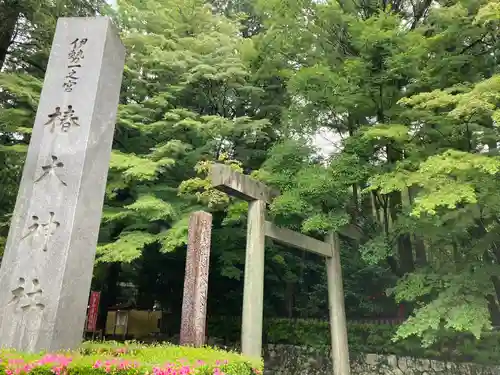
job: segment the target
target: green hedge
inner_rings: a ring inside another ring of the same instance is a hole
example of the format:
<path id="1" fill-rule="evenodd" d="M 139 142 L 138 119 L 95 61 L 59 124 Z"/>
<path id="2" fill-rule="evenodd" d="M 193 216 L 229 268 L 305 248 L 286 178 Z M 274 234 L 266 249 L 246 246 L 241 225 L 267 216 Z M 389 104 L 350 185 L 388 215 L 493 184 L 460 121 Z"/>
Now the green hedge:
<path id="1" fill-rule="evenodd" d="M 443 332 L 438 343 L 429 348 L 422 348 L 419 338 L 412 338 L 399 342 L 392 342 L 397 326 L 385 324 L 374 324 L 348 323 L 348 335 L 350 352 L 353 356 L 363 353 L 396 354 L 396 355 L 452 361 L 481 363 L 486 364 L 500 364 L 500 332 L 494 332 L 484 333 L 481 340 L 476 340 L 471 334 L 455 334 Z M 312 347 L 321 349 L 329 346 L 329 325 L 326 321 L 312 320 L 267 319 L 264 323 L 264 341 L 271 344 L 287 344 Z M 241 320 L 237 318 L 219 318 L 208 320 L 208 336 L 222 338 L 228 343 L 239 342 Z"/>
<path id="2" fill-rule="evenodd" d="M 141 374 L 164 375 L 180 375 L 185 374 L 208 375 L 221 375 L 225 374 L 236 375 L 249 375 L 262 374 L 264 364 L 259 360 L 252 360 L 245 358 L 238 354 L 211 348 L 194 348 L 169 345 L 146 346 L 135 344 L 123 344 L 113 343 L 101 344 L 85 343 L 79 351 L 49 354 L 32 355 L 19 353 L 12 351 L 0 351 L 0 374 L 11 375 L 104 375 L 108 374 L 121 375 L 137 375 Z"/>

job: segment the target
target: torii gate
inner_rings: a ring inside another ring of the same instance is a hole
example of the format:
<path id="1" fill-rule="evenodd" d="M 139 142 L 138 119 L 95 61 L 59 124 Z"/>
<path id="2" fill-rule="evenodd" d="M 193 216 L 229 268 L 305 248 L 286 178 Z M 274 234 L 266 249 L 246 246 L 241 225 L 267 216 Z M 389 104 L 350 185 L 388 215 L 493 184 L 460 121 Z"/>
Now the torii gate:
<path id="1" fill-rule="evenodd" d="M 291 230 L 279 227 L 265 220 L 266 205 L 271 203 L 279 193 L 251 177 L 232 170 L 228 165 L 214 164 L 211 169 L 210 177 L 212 185 L 216 189 L 249 202 L 245 267 L 242 324 L 241 338 L 242 354 L 252 357 L 261 357 L 262 353 L 263 308 L 264 288 L 264 263 L 265 237 L 267 236 L 278 242 L 323 256 L 326 260 L 331 336 L 331 341 L 333 368 L 333 375 L 349 375 L 350 370 L 342 275 L 340 260 L 340 251 L 339 234 L 355 239 L 359 238 L 359 232 L 351 226 L 347 226 L 337 233 L 331 233 L 325 242 L 313 238 Z"/>

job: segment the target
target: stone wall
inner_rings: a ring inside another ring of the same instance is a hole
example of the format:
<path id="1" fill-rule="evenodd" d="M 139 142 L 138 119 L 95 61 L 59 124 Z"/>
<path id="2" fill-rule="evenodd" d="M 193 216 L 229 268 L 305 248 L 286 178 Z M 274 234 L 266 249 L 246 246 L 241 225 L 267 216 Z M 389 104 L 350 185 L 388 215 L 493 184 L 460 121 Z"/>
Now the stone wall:
<path id="1" fill-rule="evenodd" d="M 456 363 L 406 357 L 386 356 L 374 354 L 368 354 L 351 359 L 351 375 L 495 375 L 500 374 L 500 366 L 485 366 L 476 364 Z M 332 365 L 329 352 L 315 349 L 284 345 L 268 345 L 266 349 L 265 362 L 265 375 L 332 375 Z"/>

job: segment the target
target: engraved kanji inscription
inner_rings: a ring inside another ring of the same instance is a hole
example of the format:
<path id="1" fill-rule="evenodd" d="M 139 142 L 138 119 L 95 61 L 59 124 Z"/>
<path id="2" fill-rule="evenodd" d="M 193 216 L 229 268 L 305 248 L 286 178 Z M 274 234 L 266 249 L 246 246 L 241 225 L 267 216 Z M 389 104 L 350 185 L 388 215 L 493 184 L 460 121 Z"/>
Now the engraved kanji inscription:
<path id="1" fill-rule="evenodd" d="M 52 176 L 57 178 L 64 186 L 68 186 L 67 185 L 61 178 L 57 173 L 57 168 L 63 168 L 64 164 L 58 160 L 57 156 L 52 155 L 51 158 L 51 162 L 48 164 L 41 167 L 42 169 L 42 174 L 35 180 L 35 184 L 36 183 L 46 178 L 48 178 Z"/>
<path id="2" fill-rule="evenodd" d="M 84 51 L 84 47 L 87 43 L 88 39 L 86 38 L 77 38 L 72 42 L 70 44 L 70 50 L 68 54 L 68 58 L 67 73 L 64 78 L 63 87 L 65 92 L 72 92 L 74 87 L 78 82 L 80 78 L 77 74 L 77 70 L 82 67 L 82 62 L 85 58 Z"/>
<path id="3" fill-rule="evenodd" d="M 81 39 L 77 38 L 72 42 L 70 43 L 71 47 L 71 49 L 69 53 L 68 54 L 68 58 L 71 64 L 77 64 L 82 60 L 84 59 L 83 48 L 86 44 L 87 44 L 88 40 L 87 38 L 83 38 Z"/>
<path id="4" fill-rule="evenodd" d="M 33 278 L 31 281 L 31 286 L 29 289 L 26 285 L 26 280 L 21 277 L 18 280 L 17 287 L 11 290 L 12 298 L 9 304 L 14 304 L 23 311 L 26 311 L 30 309 L 34 309 L 43 310 L 46 306 L 42 303 L 41 299 L 43 295 L 43 291 L 37 278 Z"/>
<path id="5" fill-rule="evenodd" d="M 71 127 L 80 127 L 79 121 L 79 117 L 75 115 L 75 111 L 72 105 L 68 105 L 65 111 L 61 112 L 61 107 L 56 107 L 53 113 L 48 115 L 49 120 L 43 125 L 51 127 L 51 132 L 55 131 L 56 127 L 58 127 L 64 132 L 68 132 Z"/>
<path id="6" fill-rule="evenodd" d="M 189 221 L 188 238 L 188 246 L 187 250 L 183 299 L 182 308 L 180 341 L 182 345 L 191 345 L 200 346 L 204 345 L 206 325 L 206 304 L 208 285 L 209 262 L 210 256 L 211 236 L 212 216 L 205 212 L 197 212 L 192 214 Z"/>
<path id="7" fill-rule="evenodd" d="M 82 66 L 80 65 L 72 65 L 73 68 L 69 69 L 67 75 L 64 77 L 64 81 L 63 86 L 66 92 L 71 92 L 74 86 L 76 85 L 79 78 L 76 74 L 77 74 L 76 68 Z"/>
<path id="8" fill-rule="evenodd" d="M 33 240 L 37 240 L 41 239 L 42 245 L 41 244 L 42 251 L 47 252 L 49 243 L 52 237 L 57 229 L 60 225 L 60 223 L 54 219 L 55 215 L 54 212 L 49 212 L 49 220 L 44 223 L 40 223 L 40 220 L 38 216 L 32 216 L 33 224 L 28 227 L 28 234 L 24 235 L 22 239 L 30 238 Z"/>

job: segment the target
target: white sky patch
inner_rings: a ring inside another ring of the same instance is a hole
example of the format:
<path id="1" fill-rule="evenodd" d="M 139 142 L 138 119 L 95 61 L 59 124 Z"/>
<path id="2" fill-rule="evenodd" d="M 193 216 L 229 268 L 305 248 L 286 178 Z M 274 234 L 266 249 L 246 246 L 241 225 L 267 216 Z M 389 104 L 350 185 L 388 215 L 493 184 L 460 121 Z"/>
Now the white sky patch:
<path id="1" fill-rule="evenodd" d="M 312 144 L 319 149 L 319 152 L 322 156 L 327 157 L 335 153 L 339 153 L 342 149 L 342 137 L 337 133 L 327 128 L 319 129 L 315 136 L 312 137 Z"/>

